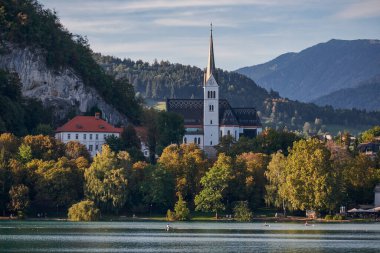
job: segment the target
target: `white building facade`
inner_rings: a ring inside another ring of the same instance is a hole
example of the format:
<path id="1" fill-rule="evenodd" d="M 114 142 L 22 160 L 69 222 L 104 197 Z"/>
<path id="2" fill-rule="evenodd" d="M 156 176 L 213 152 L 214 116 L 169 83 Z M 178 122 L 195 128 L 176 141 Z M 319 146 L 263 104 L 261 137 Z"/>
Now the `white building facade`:
<path id="1" fill-rule="evenodd" d="M 77 116 L 72 119 L 62 126 L 57 129 L 55 134 L 55 138 L 65 143 L 72 141 L 76 141 L 86 146 L 87 149 L 91 155 L 93 157 L 102 150 L 102 145 L 106 143 L 106 138 L 112 135 L 119 138 L 123 128 L 118 128 L 114 127 L 108 123 L 104 120 L 100 118 L 100 114 L 96 114 L 95 116 Z"/>
<path id="2" fill-rule="evenodd" d="M 242 136 L 254 137 L 261 133 L 262 127 L 259 117 L 255 108 L 232 108 L 226 99 L 220 99 L 220 95 L 217 74 L 215 67 L 212 30 L 211 31 L 210 42 L 207 67 L 204 74 L 203 93 L 203 99 L 167 99 L 166 105 L 167 111 L 177 113 L 183 116 L 186 133 L 183 138 L 183 143 L 194 143 L 198 145 L 203 149 L 207 150 L 219 144 L 221 136 L 231 135 L 236 141 Z"/>

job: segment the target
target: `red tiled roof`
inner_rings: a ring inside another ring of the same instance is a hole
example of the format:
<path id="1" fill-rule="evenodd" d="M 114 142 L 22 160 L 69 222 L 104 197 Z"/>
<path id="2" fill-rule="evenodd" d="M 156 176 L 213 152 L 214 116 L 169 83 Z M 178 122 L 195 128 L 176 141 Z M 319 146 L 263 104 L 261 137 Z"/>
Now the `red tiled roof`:
<path id="1" fill-rule="evenodd" d="M 104 120 L 102 119 L 97 119 L 96 117 L 92 116 L 77 116 L 72 119 L 62 126 L 56 129 L 56 132 L 98 132 L 117 133 L 121 133 L 123 129 L 121 128 L 117 128 L 111 125 Z"/>

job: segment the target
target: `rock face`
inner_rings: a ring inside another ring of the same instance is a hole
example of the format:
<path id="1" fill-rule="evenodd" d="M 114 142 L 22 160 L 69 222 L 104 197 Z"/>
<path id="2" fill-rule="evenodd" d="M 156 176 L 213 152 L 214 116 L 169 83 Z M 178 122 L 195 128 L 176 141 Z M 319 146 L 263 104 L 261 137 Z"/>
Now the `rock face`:
<path id="1" fill-rule="evenodd" d="M 127 124 L 127 118 L 105 102 L 96 90 L 91 87 L 85 86 L 80 77 L 70 68 L 63 68 L 59 71 L 49 69 L 46 65 L 44 55 L 37 50 L 28 48 L 19 48 L 12 46 L 8 46 L 6 53 L 0 55 L 0 69 L 4 69 L 18 74 L 22 84 L 22 93 L 24 96 L 41 100 L 44 106 L 53 106 L 56 116 L 61 119 L 66 116 L 69 111 L 74 109 L 79 113 L 83 113 L 96 106 L 101 110 L 105 119 L 112 124 Z"/>

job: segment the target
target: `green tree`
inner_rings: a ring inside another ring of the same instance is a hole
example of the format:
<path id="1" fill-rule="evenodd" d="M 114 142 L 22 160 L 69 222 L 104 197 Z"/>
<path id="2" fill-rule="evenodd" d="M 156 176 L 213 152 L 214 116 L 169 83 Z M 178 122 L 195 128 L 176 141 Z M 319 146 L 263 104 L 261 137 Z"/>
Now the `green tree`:
<path id="1" fill-rule="evenodd" d="M 178 198 L 178 200 L 175 205 L 174 208 L 175 215 L 176 219 L 182 221 L 191 219 L 190 218 L 190 211 L 187 207 L 186 203 L 183 199 L 181 195 L 179 195 Z"/>
<path id="2" fill-rule="evenodd" d="M 233 210 L 234 214 L 234 218 L 239 221 L 243 221 L 247 222 L 252 220 L 253 216 L 252 212 L 250 211 L 249 206 L 247 201 L 238 201 L 235 205 L 235 206 Z"/>
<path id="3" fill-rule="evenodd" d="M 82 201 L 72 205 L 68 210 L 68 219 L 72 221 L 96 221 L 100 219 L 100 211 L 96 206 L 94 202 L 89 200 L 84 200 Z"/>
<path id="4" fill-rule="evenodd" d="M 270 206 L 282 207 L 285 215 L 286 206 L 285 208 L 285 200 L 286 196 L 282 196 L 280 190 L 281 187 L 284 187 L 286 174 L 285 171 L 286 162 L 286 158 L 281 152 L 277 152 L 271 156 L 271 160 L 269 164 L 265 173 L 265 177 L 267 178 L 268 182 L 264 189 L 266 189 L 265 200 L 266 204 Z"/>
<path id="5" fill-rule="evenodd" d="M 195 200 L 196 210 L 210 212 L 215 212 L 216 216 L 216 220 L 218 217 L 218 212 L 225 209 L 225 204 L 223 203 L 224 193 L 227 188 L 232 176 L 232 168 L 233 166 L 231 157 L 226 156 L 226 155 L 222 153 L 218 155 L 218 159 L 210 169 L 201 179 L 202 189 L 198 195 L 196 195 Z"/>
<path id="6" fill-rule="evenodd" d="M 375 138 L 380 136 L 380 126 L 374 126 L 374 127 L 368 130 L 363 132 L 360 137 L 360 140 L 363 142 L 370 142 L 375 140 Z"/>
<path id="7" fill-rule="evenodd" d="M 9 192 L 10 198 L 9 210 L 17 212 L 19 215 L 23 216 L 25 211 L 27 210 L 30 204 L 29 193 L 29 189 L 27 186 L 20 184 L 22 185 L 13 185 Z"/>
<path id="8" fill-rule="evenodd" d="M 19 153 L 18 151 L 19 156 L 19 160 L 23 163 L 26 163 L 32 160 L 32 152 L 31 147 L 25 144 L 21 144 L 19 148 Z"/>
<path id="9" fill-rule="evenodd" d="M 318 139 L 311 139 L 309 140 L 302 140 L 295 143 L 287 159 L 285 170 L 285 184 L 282 185 L 280 189 L 280 195 L 285 196 L 291 207 L 295 209 L 306 210 L 333 210 L 340 201 L 339 192 L 335 192 L 335 188 L 338 184 L 339 186 L 338 179 L 342 176 L 332 168 L 330 161 L 330 152 Z"/>
<path id="10" fill-rule="evenodd" d="M 128 194 L 127 187 L 127 177 L 125 168 L 121 167 L 120 160 L 118 161 L 117 155 L 112 151 L 108 145 L 103 145 L 102 152 L 96 155 L 92 164 L 85 172 L 85 182 L 86 180 L 85 189 L 86 195 L 89 199 L 94 201 L 102 210 L 111 211 L 118 213 L 119 209 L 123 207 L 126 202 Z"/>

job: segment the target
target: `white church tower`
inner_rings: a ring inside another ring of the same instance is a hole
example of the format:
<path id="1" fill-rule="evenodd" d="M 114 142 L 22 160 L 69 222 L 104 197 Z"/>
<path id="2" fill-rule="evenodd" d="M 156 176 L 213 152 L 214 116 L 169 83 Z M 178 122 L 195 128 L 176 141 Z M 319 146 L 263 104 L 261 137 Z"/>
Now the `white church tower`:
<path id="1" fill-rule="evenodd" d="M 213 48 L 212 25 L 211 23 L 211 30 L 209 51 L 207 67 L 204 74 L 204 109 L 203 118 L 204 140 L 204 148 L 211 147 L 219 144 L 219 86 L 217 82 L 217 75 L 215 67 L 214 54 Z"/>

